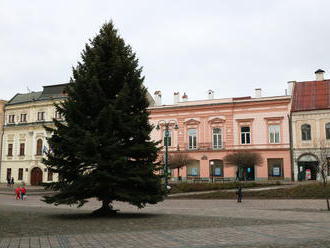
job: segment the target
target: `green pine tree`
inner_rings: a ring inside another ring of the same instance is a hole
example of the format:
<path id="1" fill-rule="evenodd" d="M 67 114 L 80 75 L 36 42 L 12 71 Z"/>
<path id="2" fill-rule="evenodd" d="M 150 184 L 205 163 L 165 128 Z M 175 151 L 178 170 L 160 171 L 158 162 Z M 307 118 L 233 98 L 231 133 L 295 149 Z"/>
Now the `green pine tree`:
<path id="1" fill-rule="evenodd" d="M 55 128 L 45 127 L 54 134 L 48 139 L 50 150 L 43 162 L 49 170 L 59 174 L 59 181 L 49 184 L 46 188 L 58 191 L 54 196 L 45 196 L 44 201 L 51 204 L 77 204 L 81 206 L 90 198 L 95 197 L 102 202 L 102 207 L 94 213 L 100 214 L 113 213 L 112 201 L 124 201 L 141 208 L 148 204 L 155 204 L 163 199 L 165 192 L 161 185 L 161 179 L 158 172 L 159 167 L 157 163 L 158 143 L 151 141 L 150 134 L 152 127 L 148 121 L 149 115 L 147 109 L 149 103 L 146 96 L 147 91 L 143 84 L 144 79 L 141 75 L 142 68 L 138 66 L 138 61 L 130 46 L 126 45 L 111 22 L 103 25 L 98 35 L 86 45 L 82 55 L 82 60 L 73 71 L 73 77 L 67 88 L 68 99 L 55 107 L 65 118 L 65 123 L 54 120 Z"/>

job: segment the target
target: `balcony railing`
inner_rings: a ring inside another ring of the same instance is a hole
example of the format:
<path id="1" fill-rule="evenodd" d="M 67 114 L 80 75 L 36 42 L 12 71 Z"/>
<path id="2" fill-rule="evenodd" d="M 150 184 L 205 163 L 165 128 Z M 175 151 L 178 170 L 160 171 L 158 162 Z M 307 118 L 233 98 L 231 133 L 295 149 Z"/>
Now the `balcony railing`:
<path id="1" fill-rule="evenodd" d="M 184 148 L 185 150 L 194 151 L 194 150 L 203 151 L 221 150 L 224 150 L 225 148 L 225 144 L 223 141 L 223 143 L 216 145 L 215 145 L 211 143 L 198 143 L 196 146 L 192 146 L 188 144 L 185 144 Z"/>

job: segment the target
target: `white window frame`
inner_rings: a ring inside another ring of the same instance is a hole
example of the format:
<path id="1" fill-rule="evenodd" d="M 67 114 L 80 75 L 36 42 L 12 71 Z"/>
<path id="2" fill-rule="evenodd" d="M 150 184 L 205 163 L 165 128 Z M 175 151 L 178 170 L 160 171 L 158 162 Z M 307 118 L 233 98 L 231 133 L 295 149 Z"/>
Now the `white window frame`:
<path id="1" fill-rule="evenodd" d="M 251 144 L 251 126 L 249 125 L 243 125 L 241 126 L 240 127 L 240 143 L 243 145 Z M 244 131 L 243 133 L 242 128 L 244 128 L 247 127 L 249 128 L 249 132 Z M 249 142 L 245 142 L 247 141 L 247 135 L 249 135 Z M 243 143 L 242 135 L 244 135 L 244 141 Z"/>
<path id="2" fill-rule="evenodd" d="M 215 149 L 221 149 L 223 146 L 222 129 L 218 127 L 214 127 L 213 129 L 212 127 L 212 148 Z M 219 133 L 214 133 L 215 129 L 218 129 L 219 131 Z M 215 144 L 214 140 L 218 141 L 216 143 L 218 144 Z"/>
<path id="3" fill-rule="evenodd" d="M 187 132 L 188 136 L 188 149 L 191 150 L 196 150 L 197 148 L 197 134 L 198 132 L 196 128 L 190 128 L 190 130 L 189 128 Z M 195 134 L 193 135 L 192 135 L 189 133 L 191 130 L 195 130 Z M 190 143 L 190 141 L 191 139 L 192 143 Z"/>
<path id="4" fill-rule="evenodd" d="M 281 128 L 279 124 L 273 124 L 268 126 L 268 133 L 269 143 L 272 144 L 279 144 L 281 141 L 281 137 L 280 137 L 281 135 L 280 134 Z"/>

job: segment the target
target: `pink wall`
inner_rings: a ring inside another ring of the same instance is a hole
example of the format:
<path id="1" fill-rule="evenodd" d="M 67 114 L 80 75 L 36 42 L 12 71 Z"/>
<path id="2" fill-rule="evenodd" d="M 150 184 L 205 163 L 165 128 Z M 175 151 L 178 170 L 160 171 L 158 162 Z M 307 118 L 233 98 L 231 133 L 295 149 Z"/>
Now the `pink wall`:
<path id="1" fill-rule="evenodd" d="M 168 148 L 170 152 L 182 152 L 187 153 L 194 159 L 199 161 L 200 167 L 200 173 L 199 177 L 206 178 L 210 176 L 209 168 L 210 160 L 218 159 L 223 160 L 224 156 L 234 151 L 243 150 L 249 150 L 260 153 L 264 160 L 261 166 L 255 167 L 255 177 L 258 179 L 268 179 L 268 170 L 267 159 L 275 158 L 283 160 L 283 166 L 284 178 L 291 179 L 291 171 L 289 137 L 289 124 L 288 120 L 290 97 L 274 97 L 238 100 L 232 99 L 226 99 L 212 100 L 212 105 L 205 101 L 188 102 L 171 105 L 150 108 L 150 122 L 156 126 L 160 120 L 176 120 L 180 129 L 176 130 L 172 129 L 172 146 Z M 220 128 L 222 132 L 222 139 L 224 143 L 224 148 L 219 150 L 212 150 L 212 128 Z M 268 125 L 280 125 L 280 143 L 276 144 L 270 144 L 269 140 Z M 187 131 L 192 128 L 197 129 L 197 137 L 198 149 L 192 151 L 187 149 L 188 138 Z M 251 144 L 242 145 L 240 138 L 240 126 L 249 126 L 251 130 Z M 236 173 L 236 167 L 224 165 L 224 177 L 235 177 Z M 163 131 L 154 129 L 151 135 L 153 140 L 158 140 L 162 139 Z M 181 176 L 186 177 L 187 168 L 182 168 L 180 171 Z M 177 172 L 175 169 L 172 176 L 177 177 Z"/>

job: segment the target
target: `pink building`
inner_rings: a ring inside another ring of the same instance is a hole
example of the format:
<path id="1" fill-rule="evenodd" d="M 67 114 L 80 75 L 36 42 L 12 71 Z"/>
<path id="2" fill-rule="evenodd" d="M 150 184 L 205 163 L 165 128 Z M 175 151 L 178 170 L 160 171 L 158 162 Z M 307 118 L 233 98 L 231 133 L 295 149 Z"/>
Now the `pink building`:
<path id="1" fill-rule="evenodd" d="M 179 102 L 179 94 L 174 92 L 174 105 L 161 105 L 161 94 L 158 90 L 155 95 L 156 106 L 150 108 L 150 122 L 156 127 L 160 120 L 168 121 L 173 120 L 178 124 L 179 129 L 174 129 L 174 125 L 170 126 L 169 154 L 182 153 L 188 154 L 192 159 L 186 166 L 178 170 L 173 170 L 171 180 L 176 180 L 180 177 L 184 180 L 198 181 L 200 180 L 207 181 L 227 179 L 236 179 L 237 167 L 223 162 L 225 156 L 236 151 L 249 151 L 259 153 L 262 157 L 262 163 L 258 166 L 252 166 L 244 169 L 243 173 L 248 180 L 266 180 L 270 179 L 283 180 L 292 180 L 291 172 L 289 130 L 290 96 L 261 97 L 261 89 L 256 89 L 256 98 L 248 97 L 213 99 L 213 92 L 209 90 L 209 100 L 189 101 L 186 93 Z M 160 130 L 154 129 L 151 135 L 154 140 L 164 140 L 164 125 L 160 125 Z"/>

